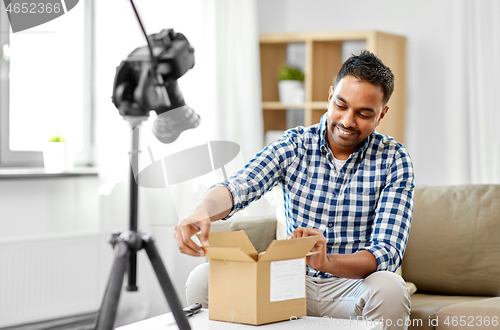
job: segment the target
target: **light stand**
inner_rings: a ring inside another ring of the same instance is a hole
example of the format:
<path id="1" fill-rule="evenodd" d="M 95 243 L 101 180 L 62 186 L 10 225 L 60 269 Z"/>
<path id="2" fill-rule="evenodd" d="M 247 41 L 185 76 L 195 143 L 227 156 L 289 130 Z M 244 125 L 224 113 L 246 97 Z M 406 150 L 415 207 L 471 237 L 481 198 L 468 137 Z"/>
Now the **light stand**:
<path id="1" fill-rule="evenodd" d="M 127 291 L 137 291 L 136 278 L 137 252 L 144 248 L 154 270 L 154 271 L 180 330 L 190 330 L 191 328 L 163 263 L 151 235 L 145 234 L 138 231 L 137 227 L 138 221 L 138 184 L 135 179 L 134 173 L 134 169 L 138 169 L 138 162 L 139 130 L 141 122 L 148 117 L 131 117 L 125 117 L 132 127 L 132 148 L 130 154 L 131 163 L 130 178 L 130 198 L 129 230 L 121 233 L 116 233 L 112 235 L 110 243 L 116 251 L 116 253 L 108 283 L 97 318 L 96 330 L 112 330 L 115 320 L 125 272 L 127 271 L 128 275 L 128 280 Z"/>

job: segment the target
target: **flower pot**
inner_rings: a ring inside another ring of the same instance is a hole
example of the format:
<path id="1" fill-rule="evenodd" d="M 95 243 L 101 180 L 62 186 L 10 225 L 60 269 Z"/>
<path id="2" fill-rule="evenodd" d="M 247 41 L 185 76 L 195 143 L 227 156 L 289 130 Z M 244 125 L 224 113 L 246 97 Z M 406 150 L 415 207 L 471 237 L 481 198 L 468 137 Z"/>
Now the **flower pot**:
<path id="1" fill-rule="evenodd" d="M 73 170 L 74 166 L 75 153 L 66 143 L 60 142 L 48 142 L 45 147 L 43 151 L 44 167 L 46 173 L 53 173 L 68 172 Z"/>
<path id="2" fill-rule="evenodd" d="M 304 86 L 302 82 L 295 80 L 283 80 L 278 83 L 280 102 L 284 104 L 300 104 L 304 102 L 305 98 Z"/>

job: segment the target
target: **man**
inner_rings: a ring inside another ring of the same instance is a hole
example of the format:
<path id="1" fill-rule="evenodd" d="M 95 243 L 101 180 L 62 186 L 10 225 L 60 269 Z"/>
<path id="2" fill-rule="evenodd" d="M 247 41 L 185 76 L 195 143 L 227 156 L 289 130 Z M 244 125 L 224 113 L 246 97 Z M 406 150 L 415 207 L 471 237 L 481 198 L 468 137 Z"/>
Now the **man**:
<path id="1" fill-rule="evenodd" d="M 393 73 L 373 54 L 365 50 L 357 56 L 353 55 L 342 65 L 333 88 L 329 89 L 328 110 L 319 123 L 310 127 L 297 127 L 286 131 L 282 138 L 266 147 L 228 180 L 211 188 L 190 215 L 176 226 L 176 235 L 181 253 L 204 256 L 204 250 L 193 242 L 190 237 L 201 230 L 201 244 L 206 246 L 211 221 L 229 218 L 278 184 L 282 186 L 284 198 L 288 234 L 294 237 L 319 235 L 315 248 L 319 253 L 307 258 L 307 305 L 308 315 L 342 318 L 364 318 L 383 321 L 386 329 L 406 329 L 409 318 L 410 298 L 404 281 L 394 272 L 401 264 L 410 228 L 413 206 L 414 179 L 412 162 L 405 148 L 390 137 L 379 134 L 374 130 L 390 109 L 387 105 L 394 88 Z M 206 307 L 208 296 L 208 267 L 202 264 L 192 272 L 186 286 L 187 303 L 202 302 Z"/>

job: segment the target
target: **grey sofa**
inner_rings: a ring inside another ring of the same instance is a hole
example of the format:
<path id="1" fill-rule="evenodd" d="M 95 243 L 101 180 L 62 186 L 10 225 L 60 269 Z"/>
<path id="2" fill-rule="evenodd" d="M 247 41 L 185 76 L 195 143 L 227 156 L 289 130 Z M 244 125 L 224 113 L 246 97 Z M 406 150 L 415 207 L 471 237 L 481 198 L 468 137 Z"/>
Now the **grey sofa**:
<path id="1" fill-rule="evenodd" d="M 459 185 L 443 187 L 424 187 L 415 189 L 414 216 L 402 267 L 402 273 L 405 280 L 413 282 L 417 288 L 417 292 L 411 296 L 411 318 L 422 322 L 413 321 L 412 329 L 500 329 L 500 185 Z"/>
<path id="2" fill-rule="evenodd" d="M 415 199 L 413 220 L 407 247 L 402 266 L 402 275 L 412 289 L 410 282 L 415 284 L 417 289 L 411 299 L 411 329 L 500 329 L 500 185 L 464 185 L 440 187 L 417 187 L 415 191 Z M 215 222 L 211 231 L 221 231 L 244 230 L 258 251 L 264 251 L 276 235 L 277 222 L 275 217 L 263 219 L 240 219 Z"/>

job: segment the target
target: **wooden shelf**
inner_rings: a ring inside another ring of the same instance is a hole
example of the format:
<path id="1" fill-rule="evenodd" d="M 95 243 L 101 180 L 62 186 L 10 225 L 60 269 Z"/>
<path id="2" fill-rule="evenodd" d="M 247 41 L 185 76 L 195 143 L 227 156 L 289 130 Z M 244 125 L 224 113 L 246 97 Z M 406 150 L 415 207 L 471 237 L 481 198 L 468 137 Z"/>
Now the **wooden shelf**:
<path id="1" fill-rule="evenodd" d="M 314 109 L 323 108 L 326 112 L 327 106 L 327 102 L 325 101 L 310 102 L 299 104 L 284 104 L 278 101 L 274 102 L 270 101 L 272 102 L 263 102 L 262 104 L 262 108 L 268 110 L 272 110 L 293 109 L 297 109 L 314 108 Z"/>
<path id="2" fill-rule="evenodd" d="M 279 102 L 263 102 L 262 105 L 263 109 L 270 110 L 280 110 L 292 108 L 295 109 L 301 109 L 305 108 L 305 104 L 284 104 L 278 101 Z"/>
<path id="3" fill-rule="evenodd" d="M 292 33 L 288 34 L 264 34 L 260 36 L 261 77 L 262 81 L 262 106 L 264 118 L 264 130 L 287 130 L 287 114 L 286 109 L 304 109 L 304 126 L 314 125 L 326 111 L 329 86 L 333 85 L 337 74 L 343 62 L 342 51 L 344 44 L 349 41 L 361 41 L 365 43 L 365 48 L 379 56 L 391 69 L 395 76 L 395 89 L 389 104 L 390 109 L 388 114 L 377 128 L 378 132 L 392 136 L 399 142 L 404 143 L 406 102 L 406 37 L 374 31 L 345 31 L 337 32 Z M 305 48 L 305 79 L 304 83 L 305 91 L 305 102 L 301 104 L 283 104 L 279 102 L 278 81 L 278 69 L 287 63 L 287 48 L 289 44 L 303 43 Z"/>

